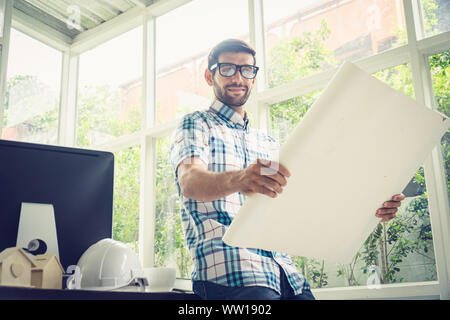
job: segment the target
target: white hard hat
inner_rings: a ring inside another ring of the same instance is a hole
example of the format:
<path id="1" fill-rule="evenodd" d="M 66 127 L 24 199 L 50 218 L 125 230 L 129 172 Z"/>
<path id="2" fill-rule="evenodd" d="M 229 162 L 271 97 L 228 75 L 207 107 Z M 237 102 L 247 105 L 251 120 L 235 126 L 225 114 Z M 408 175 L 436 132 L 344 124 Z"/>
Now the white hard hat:
<path id="1" fill-rule="evenodd" d="M 129 285 L 137 279 L 142 278 L 143 273 L 142 268 L 136 253 L 124 244 L 118 241 L 107 238 L 99 241 L 88 248 L 80 258 L 77 265 L 80 268 L 81 280 L 80 288 L 88 290 L 111 290 L 121 288 Z"/>

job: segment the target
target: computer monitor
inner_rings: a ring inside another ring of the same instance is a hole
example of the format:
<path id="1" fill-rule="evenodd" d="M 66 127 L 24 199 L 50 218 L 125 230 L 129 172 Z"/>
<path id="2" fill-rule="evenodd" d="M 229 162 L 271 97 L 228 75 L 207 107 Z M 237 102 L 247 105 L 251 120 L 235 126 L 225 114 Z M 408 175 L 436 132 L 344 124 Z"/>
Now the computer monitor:
<path id="1" fill-rule="evenodd" d="M 65 271 L 69 265 L 76 265 L 83 252 L 91 245 L 103 238 L 111 238 L 112 232 L 114 154 L 107 152 L 11 141 L 0 140 L 0 252 L 6 248 L 16 246 L 21 208 L 23 203 L 53 204 L 60 261 Z"/>

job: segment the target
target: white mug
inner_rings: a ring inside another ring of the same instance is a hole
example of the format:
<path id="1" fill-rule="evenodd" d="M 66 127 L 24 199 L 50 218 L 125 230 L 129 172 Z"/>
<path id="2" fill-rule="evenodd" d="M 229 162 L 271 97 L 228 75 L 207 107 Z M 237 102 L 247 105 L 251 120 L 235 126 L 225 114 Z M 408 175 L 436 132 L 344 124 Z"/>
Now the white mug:
<path id="1" fill-rule="evenodd" d="M 146 292 L 168 292 L 172 291 L 175 283 L 176 277 L 176 269 L 171 267 L 154 267 L 152 268 L 144 268 L 143 272 L 146 279 L 147 277 L 148 285 L 146 289 Z"/>

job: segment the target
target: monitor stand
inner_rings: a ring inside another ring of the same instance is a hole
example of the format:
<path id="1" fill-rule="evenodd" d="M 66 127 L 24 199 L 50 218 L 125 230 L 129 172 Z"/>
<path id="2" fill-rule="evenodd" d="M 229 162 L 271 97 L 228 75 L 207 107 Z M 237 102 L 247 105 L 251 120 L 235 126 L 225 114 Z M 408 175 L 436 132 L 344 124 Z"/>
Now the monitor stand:
<path id="1" fill-rule="evenodd" d="M 60 261 L 57 237 L 53 204 L 30 203 L 22 202 L 21 209 L 16 246 L 22 248 L 27 249 L 26 251 L 32 254 L 55 254 Z"/>

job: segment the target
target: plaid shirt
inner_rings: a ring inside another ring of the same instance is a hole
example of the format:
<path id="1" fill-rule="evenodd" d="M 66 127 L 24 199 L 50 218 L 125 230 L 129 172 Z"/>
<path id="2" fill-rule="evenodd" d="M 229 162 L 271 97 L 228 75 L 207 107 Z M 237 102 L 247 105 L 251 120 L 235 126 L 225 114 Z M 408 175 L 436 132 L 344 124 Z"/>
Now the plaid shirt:
<path id="1" fill-rule="evenodd" d="M 245 286 L 265 286 L 273 289 L 280 293 L 280 267 L 283 269 L 291 286 L 296 294 L 301 294 L 303 286 L 308 287 L 303 276 L 299 273 L 288 255 L 276 252 L 255 249 L 232 247 L 225 244 L 222 238 L 235 215 L 243 204 L 246 196 L 239 192 L 227 196 L 210 202 L 198 201 L 184 197 L 180 191 L 176 169 L 185 158 L 198 157 L 207 165 L 209 171 L 220 172 L 244 169 L 259 158 L 270 159 L 274 152 L 278 152 L 279 144 L 272 138 L 261 131 L 249 128 L 248 118 L 244 119 L 231 108 L 216 100 L 208 110 L 194 112 L 184 116 L 174 134 L 171 149 L 171 160 L 175 173 L 176 183 L 182 205 L 181 212 L 181 217 L 187 243 L 195 264 L 195 268 L 192 274 L 192 280 L 207 280 L 220 285 L 236 287 Z"/>

